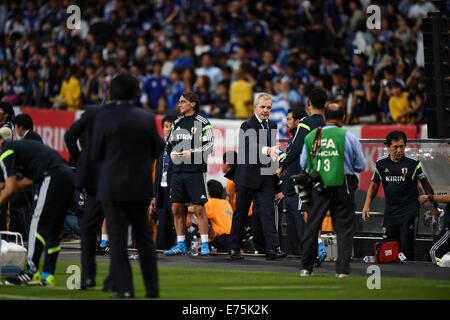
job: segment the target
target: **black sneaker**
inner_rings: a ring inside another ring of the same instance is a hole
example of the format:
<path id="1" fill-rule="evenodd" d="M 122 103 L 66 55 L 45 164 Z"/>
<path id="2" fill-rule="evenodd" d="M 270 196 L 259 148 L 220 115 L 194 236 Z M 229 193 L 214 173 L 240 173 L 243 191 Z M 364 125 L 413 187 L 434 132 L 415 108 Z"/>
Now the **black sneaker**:
<path id="1" fill-rule="evenodd" d="M 17 285 L 25 285 L 33 281 L 33 275 L 25 271 L 21 271 L 18 275 L 14 277 L 10 277 L 5 280 L 5 284 L 8 285 L 12 286 Z"/>
<path id="2" fill-rule="evenodd" d="M 100 241 L 97 245 L 96 251 L 96 255 L 105 255 L 109 254 L 110 249 L 109 242 L 106 246 L 102 246 Z"/>

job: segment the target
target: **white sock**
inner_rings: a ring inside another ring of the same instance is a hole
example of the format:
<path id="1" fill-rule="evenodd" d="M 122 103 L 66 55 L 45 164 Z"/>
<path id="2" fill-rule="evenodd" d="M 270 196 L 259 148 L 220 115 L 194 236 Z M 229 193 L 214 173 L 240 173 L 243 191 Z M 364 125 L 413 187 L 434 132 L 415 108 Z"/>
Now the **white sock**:
<path id="1" fill-rule="evenodd" d="M 101 236 L 101 240 L 104 241 L 108 241 L 109 239 L 108 238 L 108 234 L 102 234 Z"/>
<path id="2" fill-rule="evenodd" d="M 208 234 L 204 234 L 206 235 L 201 234 L 201 242 L 204 243 L 208 243 Z"/>
<path id="3" fill-rule="evenodd" d="M 177 242 L 184 242 L 185 240 L 185 235 L 181 236 L 177 236 Z"/>

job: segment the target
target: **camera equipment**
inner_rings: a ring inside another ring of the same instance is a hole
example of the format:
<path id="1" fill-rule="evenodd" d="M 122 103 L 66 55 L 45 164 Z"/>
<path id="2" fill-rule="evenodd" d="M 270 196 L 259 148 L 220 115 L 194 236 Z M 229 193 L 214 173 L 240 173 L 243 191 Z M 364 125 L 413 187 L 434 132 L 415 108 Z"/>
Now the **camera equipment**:
<path id="1" fill-rule="evenodd" d="M 293 185 L 296 192 L 299 196 L 303 204 L 304 203 L 309 203 L 311 200 L 311 190 L 316 189 L 319 193 L 322 192 L 325 187 L 322 182 L 320 175 L 316 172 L 309 174 L 305 172 L 302 172 L 296 175 L 290 176 L 290 180 Z"/>
<path id="2" fill-rule="evenodd" d="M 294 186 L 296 192 L 299 196 L 303 204 L 311 202 L 311 190 L 316 189 L 319 193 L 322 192 L 325 187 L 322 182 L 319 172 L 314 172 L 310 174 L 304 171 L 300 173 L 289 177 L 290 181 Z M 321 144 L 321 140 L 322 128 L 318 127 L 316 131 L 312 147 L 311 154 L 312 158 L 314 159 L 320 151 L 322 147 Z"/>

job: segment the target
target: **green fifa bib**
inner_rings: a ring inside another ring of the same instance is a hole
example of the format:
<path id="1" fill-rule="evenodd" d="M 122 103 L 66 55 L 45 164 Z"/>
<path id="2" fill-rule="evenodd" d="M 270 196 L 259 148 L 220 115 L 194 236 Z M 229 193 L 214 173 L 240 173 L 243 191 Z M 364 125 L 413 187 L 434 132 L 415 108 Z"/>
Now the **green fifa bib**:
<path id="1" fill-rule="evenodd" d="M 338 127 L 332 127 L 322 130 L 321 145 L 321 149 L 313 159 L 311 153 L 314 140 L 317 129 L 315 129 L 305 137 L 305 145 L 307 157 L 307 172 L 311 173 L 318 172 L 321 177 L 322 181 L 325 186 L 341 186 L 344 182 L 344 160 L 345 140 L 346 130 Z"/>

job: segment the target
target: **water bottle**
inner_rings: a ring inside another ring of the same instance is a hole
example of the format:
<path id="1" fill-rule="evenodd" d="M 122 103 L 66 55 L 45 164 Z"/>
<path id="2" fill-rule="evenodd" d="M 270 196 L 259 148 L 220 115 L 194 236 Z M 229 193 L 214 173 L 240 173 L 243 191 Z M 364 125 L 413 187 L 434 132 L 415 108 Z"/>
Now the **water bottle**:
<path id="1" fill-rule="evenodd" d="M 363 259 L 365 263 L 375 263 L 375 256 L 365 256 Z"/>
<path id="2" fill-rule="evenodd" d="M 191 255 L 196 256 L 198 255 L 198 239 L 196 235 L 194 235 L 191 242 Z"/>

